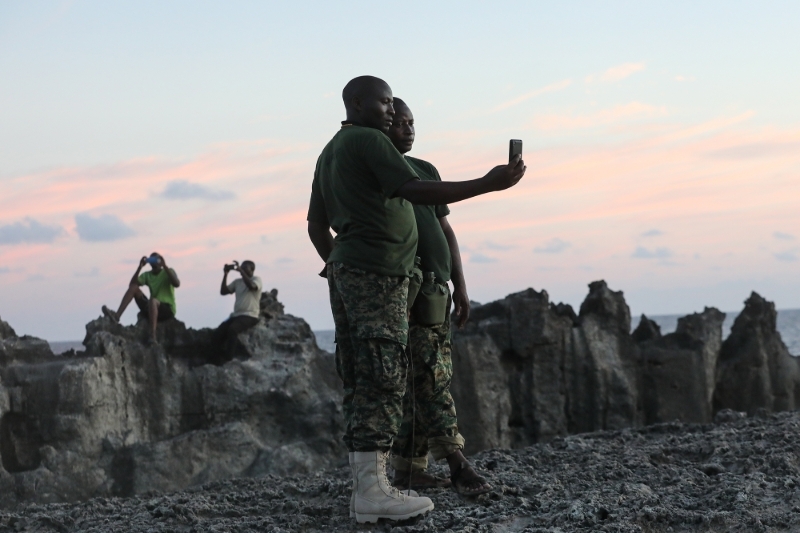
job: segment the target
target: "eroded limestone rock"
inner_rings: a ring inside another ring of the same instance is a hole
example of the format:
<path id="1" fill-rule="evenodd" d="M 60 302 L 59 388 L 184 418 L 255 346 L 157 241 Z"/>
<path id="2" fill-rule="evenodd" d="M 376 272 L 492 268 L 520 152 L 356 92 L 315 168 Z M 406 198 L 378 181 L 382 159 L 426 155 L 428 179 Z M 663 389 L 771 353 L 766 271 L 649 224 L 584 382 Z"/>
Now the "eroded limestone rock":
<path id="1" fill-rule="evenodd" d="M 800 371 L 797 358 L 790 355 L 776 327 L 777 313 L 773 304 L 754 292 L 746 301 L 744 309 L 736 318 L 731 333 L 722 345 L 717 373 L 714 405 L 717 410 L 725 408 L 752 413 L 759 409 L 765 409 L 769 412 L 797 409 L 800 398 Z"/>
<path id="2" fill-rule="evenodd" d="M 268 294 L 260 323 L 239 336 L 224 364 L 207 364 L 214 354 L 210 329 L 192 330 L 176 319 L 159 325 L 159 345 L 150 348 L 141 342 L 147 334 L 146 323 L 127 328 L 102 317 L 87 324 L 86 351 L 63 358 L 44 353 L 37 341 L 16 338 L 0 340 L 0 506 L 11 507 L 22 501 L 58 502 L 83 499 L 95 496 L 130 495 L 150 490 L 175 490 L 211 481 L 239 476 L 300 473 L 338 464 L 347 454 L 342 444 L 341 389 L 331 355 L 317 348 L 312 332 L 303 320 L 284 313 L 274 291 Z M 28 349 L 21 350 L 19 342 L 28 342 Z"/>

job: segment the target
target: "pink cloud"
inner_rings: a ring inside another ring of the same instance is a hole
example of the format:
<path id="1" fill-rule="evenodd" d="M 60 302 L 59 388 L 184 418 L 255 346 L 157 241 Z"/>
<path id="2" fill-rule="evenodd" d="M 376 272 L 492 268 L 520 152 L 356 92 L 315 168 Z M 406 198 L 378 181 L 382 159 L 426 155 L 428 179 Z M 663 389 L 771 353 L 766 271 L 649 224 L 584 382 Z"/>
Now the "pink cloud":
<path id="1" fill-rule="evenodd" d="M 663 106 L 655 106 L 638 102 L 631 102 L 627 104 L 619 105 L 592 113 L 583 115 L 559 115 L 553 114 L 536 117 L 533 121 L 534 128 L 547 131 L 554 130 L 569 130 L 584 129 L 608 125 L 625 120 L 637 120 L 667 116 L 667 109 Z"/>
<path id="2" fill-rule="evenodd" d="M 491 110 L 494 112 L 504 110 L 517 105 L 535 97 L 545 94 L 562 90 L 570 86 L 573 81 L 569 79 L 563 80 L 521 95 L 513 99 L 500 104 Z"/>
<path id="3" fill-rule="evenodd" d="M 628 77 L 637 72 L 644 70 L 646 66 L 644 62 L 634 63 L 630 62 L 612 67 L 608 69 L 600 75 L 588 75 L 585 81 L 588 83 L 592 83 L 596 81 L 607 83 L 619 81 Z"/>

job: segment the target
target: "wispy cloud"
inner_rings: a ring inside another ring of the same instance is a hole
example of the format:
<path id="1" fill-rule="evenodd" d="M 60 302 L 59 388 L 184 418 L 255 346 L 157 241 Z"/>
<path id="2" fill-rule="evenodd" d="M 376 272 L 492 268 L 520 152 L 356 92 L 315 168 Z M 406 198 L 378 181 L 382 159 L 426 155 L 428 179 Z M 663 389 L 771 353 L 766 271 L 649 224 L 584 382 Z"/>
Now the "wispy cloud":
<path id="1" fill-rule="evenodd" d="M 93 267 L 88 271 L 80 272 L 76 272 L 72 275 L 77 278 L 89 278 L 98 277 L 100 273 L 99 267 Z"/>
<path id="2" fill-rule="evenodd" d="M 213 189 L 197 183 L 193 183 L 186 180 L 175 180 L 168 183 L 164 190 L 157 195 L 168 200 L 178 200 L 201 199 L 215 201 L 221 201 L 234 199 L 237 196 L 231 191 Z"/>
<path id="3" fill-rule="evenodd" d="M 646 67 L 645 63 L 640 62 L 635 64 L 631 62 L 611 67 L 601 74 L 597 75 L 592 74 L 586 77 L 585 81 L 588 83 L 592 83 L 596 81 L 606 83 L 616 82 L 626 78 L 637 72 L 644 70 Z"/>
<path id="4" fill-rule="evenodd" d="M 782 156 L 782 155 L 795 157 L 800 150 L 800 142 L 759 142 L 739 145 L 711 151 L 705 154 L 710 157 L 729 159 L 744 159 Z"/>
<path id="5" fill-rule="evenodd" d="M 643 237 L 652 237 L 664 235 L 662 231 L 657 229 L 652 229 L 642 233 L 640 236 Z"/>
<path id="6" fill-rule="evenodd" d="M 773 254 L 776 259 L 780 261 L 787 262 L 792 262 L 797 261 L 800 257 L 799 253 L 800 249 L 796 248 L 782 252 Z"/>
<path id="7" fill-rule="evenodd" d="M 483 242 L 483 246 L 488 249 L 497 251 L 501 251 L 510 250 L 517 247 L 516 246 L 507 244 L 502 244 L 491 240 L 487 240 Z"/>
<path id="8" fill-rule="evenodd" d="M 111 214 L 104 214 L 95 217 L 86 213 L 75 214 L 76 230 L 81 240 L 91 242 L 101 242 L 114 241 L 131 237 L 136 233 L 118 217 Z"/>
<path id="9" fill-rule="evenodd" d="M 795 240 L 795 236 L 794 235 L 778 231 L 777 231 L 773 233 L 773 235 L 776 239 L 783 240 Z"/>
<path id="10" fill-rule="evenodd" d="M 51 243 L 64 232 L 62 227 L 55 225 L 46 225 L 39 222 L 34 219 L 26 217 L 23 221 L 16 222 L 12 224 L 0 226 L 0 245 L 28 244 L 35 243 Z"/>
<path id="11" fill-rule="evenodd" d="M 671 250 L 662 247 L 651 250 L 641 246 L 638 246 L 635 250 L 632 255 L 633 258 L 644 259 L 666 259 L 672 257 L 673 254 Z"/>
<path id="12" fill-rule="evenodd" d="M 655 106 L 638 102 L 631 102 L 610 108 L 600 110 L 593 113 L 582 115 L 559 115 L 555 114 L 536 117 L 533 122 L 534 127 L 543 130 L 566 130 L 583 129 L 606 125 L 625 120 L 660 117 L 668 114 L 665 106 Z"/>
<path id="13" fill-rule="evenodd" d="M 10 272 L 10 268 L 3 266 L 4 267 L 0 267 L 0 274 L 4 274 Z"/>
<path id="14" fill-rule="evenodd" d="M 500 104 L 491 111 L 495 112 L 504 110 L 517 105 L 535 97 L 545 94 L 562 90 L 570 86 L 572 82 L 571 78 L 560 81 L 521 95 L 513 99 Z"/>
<path id="15" fill-rule="evenodd" d="M 497 261 L 497 259 L 485 255 L 480 253 L 471 253 L 470 256 L 470 263 L 493 263 Z"/>
<path id="16" fill-rule="evenodd" d="M 571 246 L 571 244 L 558 238 L 553 238 L 544 245 L 535 247 L 534 250 L 535 253 L 559 253 L 565 250 Z"/>

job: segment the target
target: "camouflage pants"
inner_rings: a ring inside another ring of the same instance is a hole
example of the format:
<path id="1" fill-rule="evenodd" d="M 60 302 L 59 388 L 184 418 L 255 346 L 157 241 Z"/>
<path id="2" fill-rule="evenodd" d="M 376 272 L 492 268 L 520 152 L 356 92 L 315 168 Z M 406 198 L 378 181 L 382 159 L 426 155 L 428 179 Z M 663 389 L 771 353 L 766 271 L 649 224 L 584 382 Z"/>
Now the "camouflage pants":
<path id="1" fill-rule="evenodd" d="M 451 354 L 449 298 L 445 322 L 441 325 L 429 327 L 411 323 L 409 335 L 409 347 L 413 370 L 410 374 L 403 405 L 404 415 L 401 428 L 392 448 L 393 454 L 392 467 L 402 470 L 423 470 L 427 468 L 429 450 L 436 461 L 458 450 L 463 449 L 464 441 L 458 430 L 456 412 L 450 389 L 453 372 Z M 412 391 L 415 404 L 412 406 Z"/>
<path id="2" fill-rule="evenodd" d="M 331 263 L 327 268 L 331 307 L 336 327 L 336 368 L 344 386 L 343 410 L 346 426 L 344 441 L 349 451 L 388 451 L 398 431 L 403 415 L 403 397 L 405 392 L 407 367 L 406 347 L 408 336 L 407 304 L 408 278 L 376 275 L 341 263 Z"/>

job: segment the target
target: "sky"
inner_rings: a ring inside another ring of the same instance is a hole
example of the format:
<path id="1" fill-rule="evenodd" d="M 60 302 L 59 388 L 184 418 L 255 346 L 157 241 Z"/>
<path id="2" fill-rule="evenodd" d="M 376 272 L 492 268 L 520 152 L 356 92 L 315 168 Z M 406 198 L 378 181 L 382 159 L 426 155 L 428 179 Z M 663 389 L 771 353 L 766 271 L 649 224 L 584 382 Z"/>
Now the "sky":
<path id="1" fill-rule="evenodd" d="M 172 2 L 24 1 L 0 0 L 0 317 L 22 333 L 53 340 L 81 339 L 103 304 L 116 308 L 141 256 L 158 250 L 183 281 L 177 292 L 177 317 L 193 327 L 215 327 L 232 310 L 233 298 L 218 295 L 223 263 L 252 258 L 266 289 L 276 288 L 288 312 L 306 319 L 314 329 L 332 329 L 326 282 L 316 275 L 322 265 L 307 237 L 305 217 L 316 158 L 344 118 L 340 89 L 354 76 L 369 74 L 383 78 L 414 112 L 418 137 L 411 155 L 433 162 L 445 180 L 476 179 L 507 158 L 508 138 L 523 139 L 527 173 L 516 188 L 451 205 L 450 221 L 461 245 L 469 297 L 483 303 L 531 287 L 578 308 L 590 283 L 600 279 L 624 293 L 633 314 L 692 313 L 709 306 L 734 312 L 754 289 L 782 309 L 800 308 L 800 36 L 800 2 L 681 1 L 661 2 L 407 1 L 397 5 L 368 2 Z M 134 322 L 136 309 L 128 310 L 122 322 Z"/>

